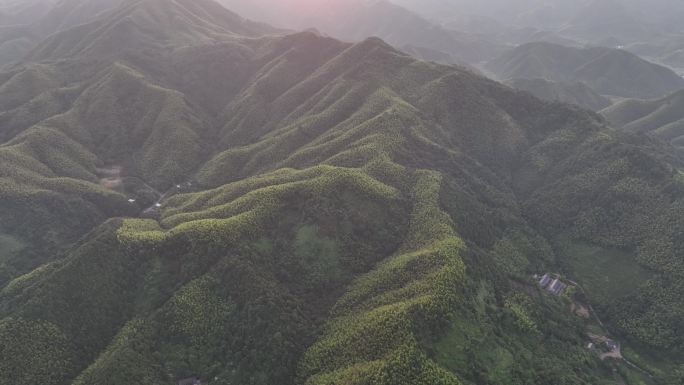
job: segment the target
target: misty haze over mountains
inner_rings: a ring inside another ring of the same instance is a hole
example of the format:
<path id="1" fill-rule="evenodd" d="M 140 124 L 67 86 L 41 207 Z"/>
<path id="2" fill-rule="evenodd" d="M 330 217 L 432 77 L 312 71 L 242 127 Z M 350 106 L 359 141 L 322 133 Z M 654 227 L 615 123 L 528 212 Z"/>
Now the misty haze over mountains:
<path id="1" fill-rule="evenodd" d="M 396 46 L 426 59 L 478 67 L 516 45 L 529 42 L 544 41 L 573 46 L 602 46 L 625 49 L 657 63 L 664 64 L 684 74 L 684 29 L 679 21 L 684 15 L 684 6 L 680 1 L 657 0 L 651 1 L 629 0 L 561 0 L 553 1 L 517 0 L 509 1 L 427 0 L 423 1 L 401 0 L 221 0 L 223 5 L 246 17 L 290 30 L 313 28 L 331 36 L 348 41 L 358 41 L 370 36 L 378 36 Z M 4 0 L 0 5 L 0 56 L 0 66 L 26 53 L 37 40 L 65 27 L 76 25 L 117 5 L 119 0 L 93 0 L 72 7 L 68 1 L 46 0 Z"/>
<path id="2" fill-rule="evenodd" d="M 684 3 L 674 0 L 558 0 L 554 1 L 516 0 L 507 1 L 429 0 L 422 1 L 404 0 L 393 1 L 443 26 L 473 33 L 478 33 L 516 43 L 524 43 L 518 39 L 532 39 L 536 36 L 546 41 L 563 41 L 567 44 L 575 43 L 581 45 L 619 47 L 680 69 L 684 68 L 681 51 L 684 46 L 684 26 L 679 22 L 684 16 Z"/>
<path id="3" fill-rule="evenodd" d="M 684 151 L 683 4 L 677 1 L 559 0 L 0 0 L 0 385 L 519 385 L 684 385 Z"/>
<path id="4" fill-rule="evenodd" d="M 443 41 L 447 39 L 455 39 L 463 44 L 475 41 L 491 52 L 505 44 L 517 44 L 539 40 L 578 45 L 621 47 L 679 68 L 684 68 L 679 52 L 684 46 L 684 28 L 679 21 L 684 17 L 684 6 L 680 1 L 658 0 L 651 1 L 609 0 L 508 1 L 428 0 L 423 1 L 403 0 L 363 0 L 341 1 L 336 0 L 308 1 L 312 6 L 302 12 L 300 4 L 308 2 L 301 0 L 257 0 L 250 2 L 235 0 L 222 0 L 224 4 L 251 18 L 294 29 L 315 27 L 343 39 L 357 39 L 361 36 L 378 35 L 396 44 L 423 45 L 427 48 L 450 51 L 456 49 L 454 41 L 447 49 Z M 472 61 L 485 58 L 462 49 L 459 58 Z"/>

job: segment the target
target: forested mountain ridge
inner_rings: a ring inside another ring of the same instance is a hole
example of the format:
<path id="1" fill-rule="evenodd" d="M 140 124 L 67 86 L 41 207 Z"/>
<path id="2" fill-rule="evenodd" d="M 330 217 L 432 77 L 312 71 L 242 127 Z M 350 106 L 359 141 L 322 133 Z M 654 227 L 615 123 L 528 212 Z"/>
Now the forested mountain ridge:
<path id="1" fill-rule="evenodd" d="M 509 86 L 522 90 L 527 91 L 544 100 L 557 101 L 577 105 L 592 110 L 597 111 L 606 108 L 612 104 L 611 100 L 603 96 L 598 94 L 585 84 L 580 82 L 572 83 L 550 81 L 545 79 L 537 78 L 532 79 L 518 78 L 506 82 Z"/>
<path id="2" fill-rule="evenodd" d="M 19 62 L 33 47 L 49 35 L 89 21 L 103 14 L 121 4 L 121 0 L 61 0 L 57 1 L 49 0 L 12 1 L 8 0 L 4 4 L 0 3 L 0 14 L 5 13 L 6 17 L 4 22 L 0 16 L 0 68 Z"/>
<path id="3" fill-rule="evenodd" d="M 474 384 L 615 383 L 610 365 L 585 349 L 587 322 L 568 311 L 569 300 L 540 293 L 530 275 L 558 269 L 580 280 L 584 272 L 573 264 L 586 244 L 604 251 L 620 250 L 620 263 L 640 271 L 628 287 L 593 287 L 591 300 L 615 333 L 631 342 L 679 355 L 682 342 L 676 331 L 681 318 L 679 225 L 683 194 L 679 158 L 655 140 L 611 130 L 601 116 L 564 104 L 545 102 L 460 68 L 419 61 L 374 38 L 351 45 L 310 32 L 286 34 L 239 19 L 210 2 L 142 0 L 126 2 L 105 17 L 53 35 L 31 54 L 31 60 L 0 75 L 1 197 L 0 383 L 40 384 L 166 384 L 195 375 L 213 384 Z M 670 361 L 652 370 L 661 381 L 680 381 Z"/>
<path id="4" fill-rule="evenodd" d="M 110 46 L 103 49 L 117 49 L 120 42 L 116 39 L 129 39 L 129 44 L 137 39 L 141 39 L 140 44 L 154 44 L 165 43 L 162 36 L 157 37 L 155 42 L 146 42 L 146 34 L 136 34 L 136 30 L 145 29 L 146 23 L 152 22 L 160 33 L 167 32 L 169 27 L 182 25 L 173 20 L 174 17 L 190 17 L 189 24 L 195 27 L 195 31 L 176 31 L 173 35 L 177 38 L 190 38 L 184 44 L 195 43 L 201 39 L 224 34 L 236 33 L 248 36 L 268 30 L 275 31 L 275 29 L 266 25 L 247 21 L 215 4 L 207 4 L 200 1 L 197 5 L 183 4 L 186 12 L 174 15 L 170 14 L 165 15 L 166 24 L 160 24 L 161 20 L 146 20 L 147 15 L 155 13 L 144 9 L 147 5 L 139 2 L 124 0 L 35 0 L 25 4 L 21 2 L 11 2 L 5 5 L 8 21 L 3 23 L 0 18 L 0 66 L 10 67 L 13 63 L 23 60 L 47 60 L 45 56 L 39 58 L 35 55 L 60 54 L 55 52 L 45 52 L 46 49 L 67 49 L 63 47 L 53 47 L 55 41 L 63 45 L 76 45 L 79 39 L 83 38 L 87 41 L 97 41 L 92 35 L 104 32 L 91 29 L 104 27 Z M 99 22 L 91 23 L 99 19 L 109 20 L 109 25 Z M 234 31 L 222 30 L 229 22 Z M 75 55 L 79 52 L 60 52 L 64 55 Z M 66 36 L 66 31 L 70 31 L 71 36 Z M 117 28 L 119 33 L 125 35 L 116 35 Z M 192 13 L 200 11 L 200 15 Z M 99 42 L 100 46 L 106 42 Z M 182 43 L 176 40 L 175 44 Z M 113 16 L 118 13 L 118 18 Z M 27 16 L 22 17 L 25 12 Z"/>
<path id="5" fill-rule="evenodd" d="M 405 8 L 386 0 L 333 0 L 319 1 L 297 0 L 255 0 L 247 2 L 239 0 L 220 0 L 226 7 L 253 19 L 263 21 L 274 25 L 297 30 L 315 28 L 325 34 L 344 41 L 357 42 L 369 37 L 376 36 L 401 49 L 412 47 L 415 52 L 424 53 L 428 59 L 440 58 L 445 62 L 453 64 L 467 63 L 473 65 L 487 60 L 503 51 L 507 45 L 476 35 L 449 29 L 434 23 Z"/>
<path id="6" fill-rule="evenodd" d="M 684 91 L 679 91 L 661 99 L 653 100 L 625 100 L 600 112 L 617 127 L 628 132 L 635 132 L 648 134 L 668 142 L 680 149 L 684 144 L 682 135 L 684 134 Z"/>
<path id="7" fill-rule="evenodd" d="M 578 48 L 543 42 L 522 44 L 487 64 L 487 68 L 502 79 L 527 78 L 540 78 L 560 82 L 583 82 L 600 94 L 630 98 L 659 98 L 684 88 L 684 80 L 670 69 L 644 60 L 626 51 L 604 47 Z"/>
<path id="8" fill-rule="evenodd" d="M 611 47 L 621 46 L 631 52 L 651 58 L 665 59 L 676 51 L 682 49 L 682 35 L 684 31 L 679 21 L 684 13 L 684 5 L 676 0 L 558 0 L 553 2 L 533 0 L 487 0 L 476 2 L 465 0 L 390 0 L 439 24 L 450 26 L 454 29 L 472 33 L 479 31 L 489 38 L 497 38 L 508 42 L 519 33 L 528 30 L 535 34 L 553 35 L 569 42 L 573 41 L 579 45 L 601 45 Z M 672 57 L 669 62 L 681 69 L 681 62 Z M 528 39 L 520 43 L 535 41 Z"/>

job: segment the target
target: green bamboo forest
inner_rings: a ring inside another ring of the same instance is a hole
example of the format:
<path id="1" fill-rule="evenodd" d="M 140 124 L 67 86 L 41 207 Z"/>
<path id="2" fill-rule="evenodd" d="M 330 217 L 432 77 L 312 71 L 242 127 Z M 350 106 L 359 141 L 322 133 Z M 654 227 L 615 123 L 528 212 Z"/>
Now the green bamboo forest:
<path id="1" fill-rule="evenodd" d="M 516 4 L 516 22 L 487 34 L 464 20 L 466 12 L 485 12 L 466 0 L 424 1 L 224 0 L 221 5 L 213 0 L 0 0 L 0 385 L 641 385 L 684 385 L 684 154 L 681 150 L 682 110 L 677 108 L 684 83 L 675 57 L 664 60 L 665 33 L 617 28 L 611 32 L 623 48 L 578 48 L 584 33 L 599 36 L 588 15 L 613 9 L 610 26 L 625 26 L 640 0 L 569 1 L 583 16 L 530 36 L 506 31 L 557 20 L 528 12 L 534 0 L 491 1 L 491 12 Z M 683 12 L 679 2 L 656 0 Z"/>

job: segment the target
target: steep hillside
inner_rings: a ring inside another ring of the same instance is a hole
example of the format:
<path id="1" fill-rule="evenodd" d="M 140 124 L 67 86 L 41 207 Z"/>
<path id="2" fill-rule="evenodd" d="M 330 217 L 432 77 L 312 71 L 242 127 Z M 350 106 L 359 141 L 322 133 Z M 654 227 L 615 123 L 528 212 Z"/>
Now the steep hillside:
<path id="1" fill-rule="evenodd" d="M 488 64 L 488 69 L 502 79 L 527 78 L 527 79 L 540 78 L 560 82 L 583 82 L 600 94 L 633 98 L 648 98 L 661 97 L 684 87 L 684 79 L 669 69 L 646 61 L 626 51 L 606 48 L 588 48 L 584 49 L 563 46 L 550 43 L 529 43 L 518 47 L 503 55 Z"/>
<path id="2" fill-rule="evenodd" d="M 662 99 L 656 100 L 626 100 L 600 112 L 617 127 L 629 132 L 645 133 L 668 142 L 679 148 L 684 147 L 684 91 L 680 91 Z"/>
<path id="3" fill-rule="evenodd" d="M 189 174 L 206 161 L 214 140 L 213 120 L 202 109 L 190 105 L 182 92 L 166 87 L 128 65 L 116 62 L 118 52 L 129 52 L 132 62 L 146 64 L 159 58 L 155 55 L 147 56 L 140 47 L 150 41 L 149 47 L 164 47 L 171 42 L 193 41 L 185 34 L 194 31 L 199 43 L 225 36 L 225 44 L 236 39 L 230 29 L 249 33 L 262 25 L 248 22 L 214 3 L 207 3 L 205 8 L 195 1 L 190 4 L 145 1 L 131 1 L 107 17 L 55 34 L 34 51 L 34 55 L 62 61 L 56 65 L 30 64 L 4 74 L 0 80 L 0 115 L 2 148 L 6 150 L 3 178 L 21 175 L 22 183 L 10 183 L 15 198 L 3 200 L 4 232 L 31 246 L 14 251 L 3 260 L 0 278 L 1 283 L 46 261 L 60 257 L 66 246 L 108 217 L 136 213 L 155 202 L 172 185 L 187 181 Z M 183 66 L 193 53 L 181 49 L 175 56 L 178 75 L 167 76 L 175 81 L 198 72 L 184 72 Z M 166 30 L 166 36 L 142 28 L 133 40 L 123 39 L 119 32 L 132 30 L 115 26 L 136 22 L 155 31 Z M 19 207 L 29 206 L 36 215 L 22 215 Z M 197 79 L 185 78 L 185 85 L 200 86 Z M 33 241 L 36 231 L 51 235 Z M 184 20 L 178 25 L 167 25 L 164 20 Z M 206 87 L 205 95 L 218 100 Z M 112 27 L 102 36 L 102 26 Z M 90 34 L 80 35 L 84 30 L 93 30 Z M 120 51 L 108 50 L 114 44 Z M 219 87 L 227 83 L 213 82 Z"/>
<path id="4" fill-rule="evenodd" d="M 574 104 L 584 108 L 596 111 L 606 108 L 612 104 L 611 100 L 596 93 L 584 83 L 569 83 L 548 81 L 548 80 L 538 78 L 534 79 L 512 79 L 506 83 L 512 87 L 529 92 L 541 99 L 566 103 Z"/>
<path id="5" fill-rule="evenodd" d="M 681 239 L 684 193 L 678 156 L 647 136 L 613 131 L 598 114 L 568 105 L 543 101 L 457 67 L 420 61 L 375 38 L 348 44 L 310 32 L 261 36 L 263 30 L 208 1 L 137 0 L 87 23 L 51 36 L 21 65 L 0 75 L 0 157 L 0 259 L 6 277 L 0 282 L 0 383 L 66 385 L 146 383 L 163 385 L 196 375 L 210 384 L 384 384 L 620 384 L 642 374 L 618 361 L 604 360 L 586 347 L 596 322 L 573 314 L 571 304 L 592 304 L 609 329 L 600 331 L 624 342 L 654 375 L 644 381 L 679 381 L 677 368 L 684 341 L 677 331 L 682 318 Z M 555 270 L 588 286 L 585 293 L 574 287 L 558 298 L 540 289 L 532 275 Z M 594 277 L 592 267 L 611 264 L 630 270 L 629 284 Z M 38 238 L 52 242 L 41 249 L 34 245 Z M 671 358 L 650 354 L 657 349 Z"/>

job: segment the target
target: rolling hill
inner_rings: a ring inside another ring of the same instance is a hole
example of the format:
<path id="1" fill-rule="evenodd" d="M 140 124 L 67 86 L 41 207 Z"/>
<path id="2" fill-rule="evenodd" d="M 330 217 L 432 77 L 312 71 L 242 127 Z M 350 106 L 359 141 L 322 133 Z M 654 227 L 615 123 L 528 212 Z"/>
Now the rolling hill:
<path id="1" fill-rule="evenodd" d="M 625 131 L 648 134 L 668 142 L 681 149 L 684 145 L 684 90 L 661 99 L 655 100 L 625 100 L 606 109 L 601 112 L 611 123 Z"/>
<path id="2" fill-rule="evenodd" d="M 290 34 L 246 20 L 208 0 L 124 0 L 120 6 L 88 22 L 49 36 L 20 65 L 0 74 L 0 306 L 0 383 L 26 384 L 167 384 L 195 375 L 212 384 L 540 384 L 615 384 L 616 369 L 627 379 L 640 374 L 619 362 L 603 361 L 586 347 L 589 321 L 568 310 L 574 301 L 591 302 L 613 333 L 650 362 L 652 349 L 679 355 L 684 341 L 677 331 L 682 318 L 681 239 L 684 193 L 679 156 L 645 135 L 613 131 L 598 114 L 569 105 L 547 102 L 455 66 L 420 61 L 375 38 L 347 44 L 311 31 Z M 560 270 L 570 278 L 594 284 L 591 291 L 555 297 L 540 290 L 532 274 Z M 630 273 L 630 284 L 595 278 L 581 267 L 607 265 L 608 255 Z M 651 371 L 656 380 L 680 381 L 677 359 L 663 359 Z"/>
<path id="3" fill-rule="evenodd" d="M 684 80 L 670 69 L 646 61 L 626 51 L 601 47 L 593 48 L 576 48 L 541 42 L 524 44 L 499 57 L 488 64 L 487 68 L 501 79 L 525 78 L 529 79 L 538 78 L 559 82 L 583 82 L 599 94 L 631 98 L 653 98 L 665 96 L 684 87 Z"/>

